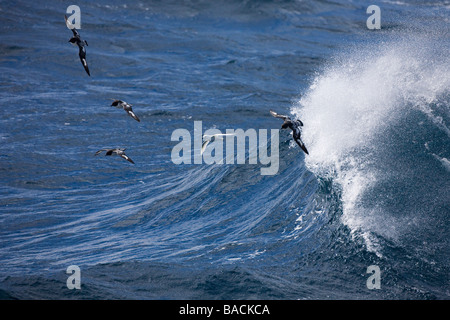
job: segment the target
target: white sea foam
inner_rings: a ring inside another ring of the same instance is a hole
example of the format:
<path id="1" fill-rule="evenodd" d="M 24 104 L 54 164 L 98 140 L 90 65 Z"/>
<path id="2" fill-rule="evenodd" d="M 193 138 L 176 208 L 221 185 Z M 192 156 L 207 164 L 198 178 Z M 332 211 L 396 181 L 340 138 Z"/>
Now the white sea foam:
<path id="1" fill-rule="evenodd" d="M 397 223 L 385 217 L 381 218 L 383 208 L 373 202 L 369 207 L 367 201 L 362 203 L 362 197 L 385 173 L 378 171 L 376 163 L 382 150 L 378 146 L 378 139 L 389 139 L 383 134 L 388 129 L 397 124 L 400 119 L 413 108 L 427 114 L 437 124 L 448 129 L 440 119 L 435 117 L 429 107 L 440 95 L 445 94 L 450 86 L 450 72 L 446 49 L 441 47 L 439 40 L 432 37 L 408 36 L 407 39 L 391 41 L 353 49 L 334 61 L 319 75 L 315 78 L 311 86 L 297 104 L 293 106 L 292 113 L 300 117 L 305 124 L 303 131 L 303 139 L 311 155 L 305 160 L 309 169 L 319 175 L 331 175 L 342 189 L 343 214 L 342 222 L 350 228 L 353 234 L 361 236 L 364 240 L 368 249 L 382 255 L 377 246 L 377 239 L 373 234 L 380 234 L 390 239 L 394 239 L 398 236 Z"/>

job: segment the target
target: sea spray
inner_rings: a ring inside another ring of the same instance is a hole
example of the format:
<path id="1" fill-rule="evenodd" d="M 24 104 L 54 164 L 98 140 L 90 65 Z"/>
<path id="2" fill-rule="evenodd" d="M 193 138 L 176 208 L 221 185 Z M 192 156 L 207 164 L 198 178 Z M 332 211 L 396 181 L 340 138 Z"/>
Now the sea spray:
<path id="1" fill-rule="evenodd" d="M 406 134 L 420 124 L 411 122 L 412 113 L 417 112 L 427 115 L 443 131 L 449 131 L 444 120 L 434 114 L 436 106 L 447 96 L 450 85 L 450 74 L 446 48 L 439 39 L 420 35 L 407 35 L 400 38 L 368 45 L 358 45 L 336 59 L 320 74 L 314 80 L 306 93 L 293 108 L 292 112 L 305 122 L 303 133 L 304 140 L 310 151 L 310 156 L 305 159 L 308 168 L 317 175 L 332 176 L 342 190 L 341 198 L 343 205 L 342 222 L 351 229 L 352 235 L 361 237 L 369 250 L 382 255 L 378 244 L 379 236 L 396 242 L 405 230 L 405 226 L 415 223 L 399 215 L 395 216 L 384 203 L 390 202 L 385 194 L 374 194 L 374 190 L 378 190 L 383 183 L 393 185 L 403 174 L 401 170 L 387 165 L 395 157 L 408 163 L 408 159 L 400 155 L 402 142 L 410 137 Z M 400 140 L 394 133 L 400 132 Z M 401 131 L 400 127 L 412 128 Z M 422 152 L 428 151 L 424 146 Z"/>

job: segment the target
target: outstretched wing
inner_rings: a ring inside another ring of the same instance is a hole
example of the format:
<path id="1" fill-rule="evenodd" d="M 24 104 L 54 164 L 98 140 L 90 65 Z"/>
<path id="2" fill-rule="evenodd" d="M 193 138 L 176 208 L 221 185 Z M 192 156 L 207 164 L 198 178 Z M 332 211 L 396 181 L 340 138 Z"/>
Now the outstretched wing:
<path id="1" fill-rule="evenodd" d="M 120 108 L 122 107 L 118 105 L 122 103 L 122 101 L 120 100 L 114 99 L 110 99 L 113 100 L 112 104 L 110 105 L 118 108 Z"/>
<path id="2" fill-rule="evenodd" d="M 134 164 L 135 164 L 133 160 L 125 154 L 123 153 L 119 155 L 121 156 L 121 157 L 130 162 Z"/>
<path id="3" fill-rule="evenodd" d="M 217 134 L 209 135 L 207 134 L 203 135 L 203 139 L 205 140 L 206 139 L 211 140 L 212 136 L 213 137 L 216 139 L 222 139 L 223 136 L 233 136 L 237 134 L 233 133 L 224 133 L 226 134 L 219 133 L 221 134 Z"/>
<path id="4" fill-rule="evenodd" d="M 224 134 L 215 134 L 214 136 L 215 138 L 219 138 L 223 136 L 233 136 L 236 134 L 234 133 L 226 133 Z"/>
<path id="5" fill-rule="evenodd" d="M 139 122 L 140 122 L 140 119 L 136 116 L 138 115 L 135 115 L 133 111 L 127 111 L 128 114 L 134 119 Z"/>
<path id="6" fill-rule="evenodd" d="M 79 34 L 77 30 L 76 29 L 68 19 L 66 15 L 64 16 L 65 18 L 66 26 L 70 29 L 71 29 L 75 37 L 78 36 L 79 38 Z"/>
<path id="7" fill-rule="evenodd" d="M 309 153 L 306 147 L 302 141 L 302 140 L 298 138 L 299 139 L 295 139 L 296 142 L 305 153 L 309 155 Z"/>
<path id="8" fill-rule="evenodd" d="M 86 58 L 86 51 L 84 47 L 83 46 L 79 46 L 79 54 L 80 60 L 85 70 L 90 77 L 90 74 Z"/>
<path id="9" fill-rule="evenodd" d="M 210 141 L 211 140 L 206 140 L 202 143 L 201 154 L 203 154 L 203 153 L 206 148 L 206 147 Z"/>
<path id="10" fill-rule="evenodd" d="M 95 153 L 95 156 L 103 152 L 103 151 L 107 151 L 111 149 L 101 149 L 99 150 Z"/>
<path id="11" fill-rule="evenodd" d="M 223 134 L 205 135 L 203 135 L 203 140 L 204 140 L 202 144 L 201 154 L 203 154 L 204 151 L 209 142 L 211 142 L 211 138 L 214 137 L 214 139 L 218 139 L 222 140 L 223 138 L 221 137 L 226 136 L 233 136 L 236 134 L 234 133 L 227 133 Z"/>
<path id="12" fill-rule="evenodd" d="M 116 149 L 109 149 L 108 151 L 107 149 L 105 155 L 108 156 L 112 155 L 115 150 Z"/>
<path id="13" fill-rule="evenodd" d="M 290 120 L 290 118 L 289 117 L 284 115 L 280 115 L 275 112 L 271 110 L 270 111 L 271 115 L 277 118 L 280 118 L 286 121 L 286 120 Z"/>

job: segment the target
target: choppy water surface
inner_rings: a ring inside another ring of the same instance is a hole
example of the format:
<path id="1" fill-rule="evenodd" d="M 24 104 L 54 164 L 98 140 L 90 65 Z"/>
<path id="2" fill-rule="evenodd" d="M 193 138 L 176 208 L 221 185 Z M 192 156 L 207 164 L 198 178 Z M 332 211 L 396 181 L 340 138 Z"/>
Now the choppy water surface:
<path id="1" fill-rule="evenodd" d="M 81 37 L 88 41 L 87 54 L 91 77 L 84 72 L 75 49 L 67 42 L 72 33 L 64 25 L 65 2 L 42 3 L 26 1 L 0 3 L 0 144 L 0 294 L 1 298 L 40 299 L 449 299 L 449 149 L 449 3 L 440 1 L 417 2 L 381 1 L 382 30 L 369 31 L 366 26 L 368 3 L 341 1 L 140 1 L 126 4 L 110 0 L 80 3 L 82 22 Z M 171 133 L 178 128 L 194 132 L 194 121 L 202 121 L 203 129 L 278 129 L 282 123 L 268 114 L 270 109 L 300 117 L 304 123 L 303 138 L 311 154 L 307 157 L 291 140 L 288 132 L 280 131 L 279 172 L 272 176 L 260 175 L 261 164 L 231 165 L 173 164 Z M 70 264 L 81 267 L 83 290 L 68 290 L 66 269 Z M 117 157 L 93 156 L 96 150 L 106 147 L 125 147 L 135 166 Z M 130 102 L 142 122 L 133 121 L 124 111 L 110 107 L 112 97 Z M 369 290 L 366 285 L 369 265 L 380 266 L 381 290 Z"/>

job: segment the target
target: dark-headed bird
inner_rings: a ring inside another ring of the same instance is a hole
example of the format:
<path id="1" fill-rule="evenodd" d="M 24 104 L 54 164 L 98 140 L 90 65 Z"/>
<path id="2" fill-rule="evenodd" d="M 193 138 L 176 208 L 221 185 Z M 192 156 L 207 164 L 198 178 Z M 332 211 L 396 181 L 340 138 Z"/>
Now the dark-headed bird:
<path id="1" fill-rule="evenodd" d="M 133 111 L 132 109 L 132 105 L 128 103 L 121 100 L 119 100 L 111 99 L 115 101 L 110 105 L 113 106 L 117 108 L 123 108 L 127 113 L 129 115 L 134 119 L 139 122 L 140 122 L 140 120 Z"/>
<path id="2" fill-rule="evenodd" d="M 105 156 L 109 156 L 114 154 L 119 156 L 128 161 L 134 164 L 134 161 L 123 152 L 127 149 L 115 148 L 113 149 L 101 149 L 96 152 L 95 155 L 97 155 L 103 152 L 104 151 L 106 151 Z"/>
<path id="3" fill-rule="evenodd" d="M 309 153 L 301 139 L 301 131 L 300 127 L 304 125 L 303 124 L 302 121 L 298 119 L 293 121 L 288 116 L 280 115 L 275 112 L 271 110 L 270 111 L 271 115 L 277 118 L 280 118 L 284 120 L 284 122 L 281 128 L 284 129 L 290 128 L 292 131 L 293 138 L 295 141 L 305 153 L 309 155 Z"/>
<path id="4" fill-rule="evenodd" d="M 85 70 L 90 77 L 90 73 L 86 59 L 86 51 L 85 46 L 89 46 L 88 45 L 87 41 L 83 40 L 81 40 L 81 36 L 80 35 L 74 26 L 71 24 L 66 15 L 65 14 L 65 19 L 67 27 L 72 30 L 74 36 L 70 38 L 69 41 L 71 43 L 78 46 L 79 50 L 79 57 L 82 64 Z"/>

